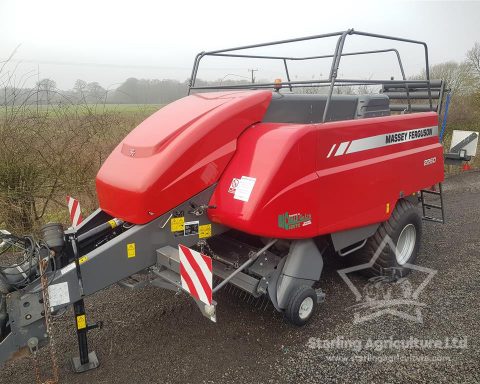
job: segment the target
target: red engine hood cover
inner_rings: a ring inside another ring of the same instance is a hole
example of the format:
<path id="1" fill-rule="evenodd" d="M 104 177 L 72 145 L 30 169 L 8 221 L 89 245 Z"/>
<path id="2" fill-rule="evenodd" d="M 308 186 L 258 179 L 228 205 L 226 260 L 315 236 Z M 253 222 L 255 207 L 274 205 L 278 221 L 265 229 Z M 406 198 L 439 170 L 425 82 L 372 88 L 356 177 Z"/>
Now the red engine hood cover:
<path id="1" fill-rule="evenodd" d="M 269 104 L 272 93 L 268 91 L 241 91 L 239 92 L 220 92 L 191 95 L 166 106 L 148 118 L 136 128 L 114 149 L 101 168 L 96 179 L 97 192 L 100 208 L 113 216 L 135 224 L 143 224 L 161 215 L 216 182 L 236 150 L 237 138 L 246 128 L 262 119 Z"/>

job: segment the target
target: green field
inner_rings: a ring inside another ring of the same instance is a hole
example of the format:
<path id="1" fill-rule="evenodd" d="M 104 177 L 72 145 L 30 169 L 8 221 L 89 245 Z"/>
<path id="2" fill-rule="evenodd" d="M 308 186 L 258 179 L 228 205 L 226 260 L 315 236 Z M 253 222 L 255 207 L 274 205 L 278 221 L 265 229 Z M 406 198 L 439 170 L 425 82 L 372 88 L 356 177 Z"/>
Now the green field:
<path id="1" fill-rule="evenodd" d="M 157 111 L 165 105 L 163 104 L 77 104 L 59 104 L 57 105 L 34 105 L 16 106 L 0 107 L 0 117 L 13 114 L 13 113 L 34 114 L 46 114 L 54 116 L 60 113 L 65 114 L 109 114 L 116 113 L 126 115 L 143 115 L 147 116 Z"/>

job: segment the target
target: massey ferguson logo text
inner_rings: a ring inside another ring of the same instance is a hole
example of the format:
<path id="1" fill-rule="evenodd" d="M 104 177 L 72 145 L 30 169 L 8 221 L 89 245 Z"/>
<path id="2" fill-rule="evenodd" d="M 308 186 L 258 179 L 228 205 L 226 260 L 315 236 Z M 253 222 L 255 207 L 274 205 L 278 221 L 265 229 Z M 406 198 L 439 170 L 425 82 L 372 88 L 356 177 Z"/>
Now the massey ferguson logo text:
<path id="1" fill-rule="evenodd" d="M 392 134 L 385 135 L 385 144 L 389 144 L 413 140 L 418 139 L 425 137 L 432 136 L 433 132 L 433 128 L 422 128 L 424 129 L 413 130 L 404 132 L 400 132 Z"/>
<path id="2" fill-rule="evenodd" d="M 312 224 L 311 218 L 311 214 L 299 214 L 301 213 L 290 214 L 287 212 L 278 216 L 278 226 L 286 230 L 296 229 L 305 226 Z"/>

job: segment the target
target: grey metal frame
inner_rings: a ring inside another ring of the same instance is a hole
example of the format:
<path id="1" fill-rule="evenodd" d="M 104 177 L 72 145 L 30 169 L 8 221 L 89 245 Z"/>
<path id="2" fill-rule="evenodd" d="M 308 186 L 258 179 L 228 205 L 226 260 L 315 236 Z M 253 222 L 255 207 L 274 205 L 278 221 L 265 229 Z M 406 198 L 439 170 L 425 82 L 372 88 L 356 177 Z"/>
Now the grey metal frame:
<path id="1" fill-rule="evenodd" d="M 199 53 L 195 58 L 189 85 L 188 94 L 193 90 L 230 89 L 254 89 L 271 88 L 275 86 L 288 86 L 290 90 L 295 87 L 329 86 L 328 97 L 322 122 L 326 121 L 333 91 L 335 86 L 353 85 L 395 84 L 404 84 L 408 96 L 408 86 L 399 52 L 395 48 L 368 51 L 352 52 L 343 53 L 343 49 L 347 36 L 356 35 L 421 45 L 424 47 L 426 80 L 408 80 L 409 84 L 425 85 L 428 91 L 430 110 L 434 111 L 430 86 L 430 78 L 428 54 L 428 48 L 425 42 L 390 36 L 357 31 L 350 29 L 345 31 L 277 41 Z M 283 61 L 288 82 L 274 83 L 256 83 L 241 85 L 199 86 L 195 86 L 200 62 L 206 56 L 250 58 L 279 60 Z M 382 53 L 394 52 L 397 57 L 403 80 L 372 80 L 350 79 L 337 79 L 341 56 L 349 56 Z M 298 57 L 255 55 L 236 53 L 231 53 L 244 50 L 284 44 L 333 37 L 338 36 L 336 47 L 333 54 L 307 57 Z M 291 81 L 288 69 L 287 61 L 297 61 L 319 59 L 332 57 L 332 63 L 328 80 Z"/>
<path id="2" fill-rule="evenodd" d="M 205 215 L 198 216 L 192 212 L 192 204 L 197 207 L 208 203 L 216 185 L 213 185 L 156 219 L 144 225 L 134 225 L 109 241 L 86 253 L 80 252 L 80 256 L 86 257 L 86 261 L 79 265 L 78 258 L 68 260 L 68 265 L 59 270 L 46 272 L 50 287 L 59 284 L 66 284 L 68 292 L 68 301 L 53 307 L 53 311 L 58 311 L 81 300 L 85 297 L 93 294 L 132 275 L 145 270 L 156 265 L 157 259 L 157 249 L 167 245 L 176 246 L 181 243 L 187 246 L 194 246 L 198 241 L 198 236 L 177 236 L 166 227 L 169 223 L 173 212 L 182 212 L 187 221 L 198 221 L 199 225 L 212 224 L 212 233 L 219 234 L 227 229 L 223 226 L 210 222 Z M 48 337 L 45 327 L 42 299 L 42 286 L 39 278 L 22 290 L 10 293 L 7 297 L 7 312 L 10 318 L 11 331 L 0 343 L 0 366 L 32 338 L 36 338 L 37 342 L 43 343 Z M 105 215 L 101 210 L 97 210 L 85 220 L 77 230 L 67 231 L 66 236 L 77 236 L 86 231 L 100 219 L 104 219 Z M 127 257 L 127 244 L 136 243 L 136 257 Z M 78 248 L 82 249 L 82 243 L 78 242 Z"/>
<path id="3" fill-rule="evenodd" d="M 65 301 L 53 307 L 53 311 L 60 311 L 109 286 L 142 272 L 150 272 L 147 282 L 141 282 L 132 285 L 127 282 L 122 286 L 129 287 L 144 286 L 148 284 L 175 291 L 183 291 L 180 281 L 178 244 L 189 246 L 199 245 L 199 237 L 179 235 L 170 229 L 170 219 L 178 212 L 188 221 L 198 221 L 199 225 L 211 224 L 214 236 L 220 235 L 229 228 L 210 222 L 206 214 L 198 215 L 193 207 L 206 206 L 216 186 L 215 184 L 154 220 L 144 225 L 133 225 L 108 241 L 92 249 L 88 248 L 82 251 L 87 233 L 95 232 L 95 228 L 109 216 L 99 209 L 88 217 L 80 227 L 66 232 L 65 236 L 72 240 L 73 253 L 61 269 L 46 272 L 50 287 L 62 285 L 66 288 L 68 295 Z M 222 280 L 213 289 L 214 294 L 229 283 L 257 298 L 268 294 L 277 309 L 282 311 L 292 289 L 301 284 L 311 285 L 319 279 L 323 264 L 322 256 L 311 239 L 292 243 L 290 254 L 281 261 L 281 257 L 271 257 L 268 251 L 278 239 L 271 239 L 262 248 L 250 251 L 247 261 L 234 268 L 216 255 L 212 257 L 214 275 Z M 45 327 L 42 299 L 42 289 L 39 278 L 23 290 L 9 294 L 7 298 L 7 307 L 13 331 L 0 343 L 0 366 L 18 350 L 32 340 L 43 345 L 48 337 Z M 209 306 L 194 299 L 203 315 L 216 322 L 216 301 Z M 128 257 L 128 245 L 133 243 L 136 248 L 136 256 Z M 83 256 L 84 260 L 80 265 L 79 256 Z M 277 271 L 275 266 L 282 266 Z"/>

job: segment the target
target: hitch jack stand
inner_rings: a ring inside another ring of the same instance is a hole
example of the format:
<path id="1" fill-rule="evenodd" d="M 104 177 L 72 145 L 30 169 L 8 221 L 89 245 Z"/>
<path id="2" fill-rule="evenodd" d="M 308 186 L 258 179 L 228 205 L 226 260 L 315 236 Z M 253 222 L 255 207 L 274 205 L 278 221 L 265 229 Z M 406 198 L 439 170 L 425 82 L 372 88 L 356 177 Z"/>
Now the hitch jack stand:
<path id="1" fill-rule="evenodd" d="M 97 368 L 100 364 L 95 352 L 89 352 L 88 347 L 87 334 L 89 330 L 96 328 L 101 328 L 103 324 L 101 321 L 93 325 L 88 325 L 85 312 L 85 307 L 83 298 L 73 303 L 79 350 L 79 357 L 72 357 L 72 367 L 74 372 L 80 373 Z M 71 243 L 75 261 L 76 268 L 80 289 L 83 297 L 83 288 L 77 244 L 77 238 L 72 234 L 69 239 Z"/>
<path id="2" fill-rule="evenodd" d="M 79 357 L 72 357 L 72 367 L 75 373 L 80 373 L 97 368 L 100 364 L 95 352 L 93 351 L 89 352 L 88 349 L 87 332 L 92 329 L 102 327 L 102 322 L 99 322 L 93 325 L 87 325 L 87 322 L 85 312 L 84 300 L 82 299 L 74 303 L 74 310 L 79 350 Z"/>

